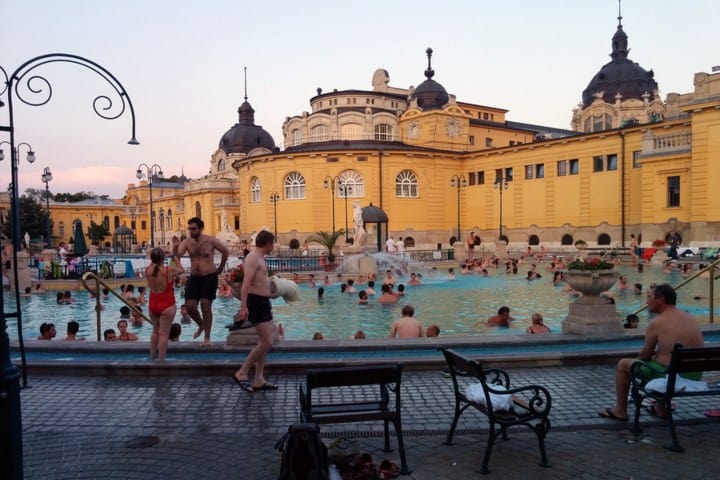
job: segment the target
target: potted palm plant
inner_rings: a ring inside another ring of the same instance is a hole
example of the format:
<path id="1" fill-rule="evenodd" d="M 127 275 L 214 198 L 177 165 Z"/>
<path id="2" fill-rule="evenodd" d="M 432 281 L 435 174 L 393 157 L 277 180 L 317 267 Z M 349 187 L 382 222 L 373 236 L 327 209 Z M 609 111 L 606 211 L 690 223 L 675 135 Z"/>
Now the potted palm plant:
<path id="1" fill-rule="evenodd" d="M 345 234 L 345 229 L 341 229 L 334 232 L 324 231 L 319 231 L 313 234 L 308 237 L 308 242 L 315 242 L 328 249 L 327 261 L 323 266 L 326 271 L 332 271 L 336 269 L 334 249 L 339 238 Z"/>

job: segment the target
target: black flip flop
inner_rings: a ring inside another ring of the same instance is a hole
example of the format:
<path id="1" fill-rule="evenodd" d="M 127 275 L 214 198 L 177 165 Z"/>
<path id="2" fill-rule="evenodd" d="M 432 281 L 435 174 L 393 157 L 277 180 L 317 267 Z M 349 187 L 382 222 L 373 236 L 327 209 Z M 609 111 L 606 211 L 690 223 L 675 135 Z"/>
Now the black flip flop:
<path id="1" fill-rule="evenodd" d="M 264 391 L 273 390 L 277 390 L 279 389 L 279 385 L 266 382 L 266 383 L 259 387 L 250 387 L 254 390 L 252 391 L 257 391 L 259 390 Z"/>
<path id="2" fill-rule="evenodd" d="M 628 418 L 619 417 L 614 414 L 611 408 L 606 408 L 598 412 L 599 416 L 605 418 L 610 419 L 621 422 L 628 422 Z"/>
<path id="3" fill-rule="evenodd" d="M 236 382 L 238 386 L 246 392 L 249 393 L 253 393 L 255 390 L 252 386 L 250 382 L 247 380 L 240 380 L 234 375 L 236 374 L 232 374 L 232 379 Z"/>

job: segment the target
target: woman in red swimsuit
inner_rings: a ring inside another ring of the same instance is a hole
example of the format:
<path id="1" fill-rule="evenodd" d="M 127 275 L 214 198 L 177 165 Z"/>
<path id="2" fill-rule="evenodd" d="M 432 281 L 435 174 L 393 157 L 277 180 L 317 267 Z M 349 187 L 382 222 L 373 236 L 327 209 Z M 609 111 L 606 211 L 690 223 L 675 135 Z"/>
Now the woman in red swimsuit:
<path id="1" fill-rule="evenodd" d="M 157 247 L 152 250 L 150 257 L 152 263 L 145 269 L 145 276 L 150 290 L 149 311 L 153 326 L 153 330 L 150 342 L 150 358 L 154 359 L 157 355 L 158 360 L 164 360 L 166 355 L 170 330 L 176 311 L 175 294 L 174 289 L 175 277 L 185 272 L 178 260 L 174 259 L 173 265 L 164 266 L 165 253 L 162 248 Z"/>

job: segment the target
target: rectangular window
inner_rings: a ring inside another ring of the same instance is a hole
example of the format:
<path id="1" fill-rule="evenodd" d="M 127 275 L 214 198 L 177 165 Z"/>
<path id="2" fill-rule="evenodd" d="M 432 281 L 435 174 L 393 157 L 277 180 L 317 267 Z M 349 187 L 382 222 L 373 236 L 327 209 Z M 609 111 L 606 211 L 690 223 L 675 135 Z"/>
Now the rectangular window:
<path id="1" fill-rule="evenodd" d="M 143 231 L 147 229 L 147 224 L 146 220 L 142 220 L 141 223 L 141 230 L 143 230 Z"/>
<path id="2" fill-rule="evenodd" d="M 509 141 L 509 146 L 514 146 L 516 142 L 512 140 Z"/>
<path id="3" fill-rule="evenodd" d="M 544 178 L 544 164 L 536 164 L 535 167 L 535 177 L 538 178 Z"/>
<path id="4" fill-rule="evenodd" d="M 326 160 L 327 163 L 335 163 L 339 162 L 339 159 L 336 157 L 328 157 Z"/>
<path id="5" fill-rule="evenodd" d="M 489 114 L 487 113 L 483 113 L 483 120 L 488 120 L 489 118 Z"/>
<path id="6" fill-rule="evenodd" d="M 617 155 L 615 154 L 611 154 L 607 155 L 607 170 L 609 171 L 613 170 L 617 170 Z"/>
<path id="7" fill-rule="evenodd" d="M 534 177 L 534 166 L 532 165 L 526 165 L 525 168 L 525 178 L 526 180 L 533 179 Z"/>
<path id="8" fill-rule="evenodd" d="M 235 217 L 234 215 L 234 228 L 235 230 L 239 230 L 240 228 L 240 217 L 236 215 Z"/>
<path id="9" fill-rule="evenodd" d="M 474 136 L 470 135 L 469 134 L 468 139 L 469 145 L 473 145 L 475 144 L 475 140 Z"/>
<path id="10" fill-rule="evenodd" d="M 477 184 L 480 185 L 484 184 L 485 182 L 485 180 L 484 171 L 481 171 L 477 172 Z"/>
<path id="11" fill-rule="evenodd" d="M 505 180 L 508 181 L 512 181 L 513 179 L 513 168 L 511 167 L 507 167 L 505 170 Z"/>
<path id="12" fill-rule="evenodd" d="M 602 156 L 594 156 L 593 159 L 593 172 L 602 172 L 604 167 L 604 157 Z"/>
<path id="13" fill-rule="evenodd" d="M 496 169 L 495 174 L 495 183 L 499 182 L 500 180 L 503 176 L 503 170 L 501 169 Z"/>
<path id="14" fill-rule="evenodd" d="M 557 161 L 557 176 L 566 176 L 567 174 L 567 160 Z"/>
<path id="15" fill-rule="evenodd" d="M 485 140 L 485 146 L 488 147 L 492 147 L 493 139 L 490 137 L 486 137 Z"/>
<path id="16" fill-rule="evenodd" d="M 680 176 L 671 176 L 667 178 L 668 192 L 668 207 L 680 207 Z"/>
<path id="17" fill-rule="evenodd" d="M 476 184 L 476 176 L 475 172 L 469 172 L 468 177 L 468 184 L 471 185 L 471 186 Z"/>
<path id="18" fill-rule="evenodd" d="M 640 154 L 641 156 L 641 151 L 633 151 L 633 168 L 641 168 L 642 164 L 641 163 Z"/>
<path id="19" fill-rule="evenodd" d="M 569 174 L 572 175 L 578 175 L 579 171 L 579 160 L 577 159 L 573 159 L 569 160 Z"/>
<path id="20" fill-rule="evenodd" d="M 358 156 L 357 159 L 358 162 L 366 162 L 368 161 L 368 157 L 366 156 Z"/>

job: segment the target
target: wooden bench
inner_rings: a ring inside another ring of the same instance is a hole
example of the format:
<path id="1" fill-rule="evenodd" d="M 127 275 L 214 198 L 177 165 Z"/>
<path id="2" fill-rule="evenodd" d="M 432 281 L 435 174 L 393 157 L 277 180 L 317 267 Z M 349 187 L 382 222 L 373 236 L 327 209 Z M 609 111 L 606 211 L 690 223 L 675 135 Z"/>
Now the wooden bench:
<path id="1" fill-rule="evenodd" d="M 300 415 L 301 421 L 322 424 L 375 421 L 384 421 L 384 451 L 390 452 L 389 433 L 389 423 L 393 424 L 396 433 L 401 464 L 400 473 L 406 475 L 412 473 L 407 463 L 402 433 L 400 385 L 403 364 L 388 364 L 382 365 L 308 369 L 306 383 L 300 385 L 299 389 L 301 410 Z M 375 385 L 378 388 L 367 388 Z"/>
<path id="2" fill-rule="evenodd" d="M 672 409 L 672 402 L 673 398 L 720 395 L 720 387 L 716 385 L 709 385 L 708 390 L 700 391 L 675 390 L 678 375 L 682 373 L 716 371 L 720 370 L 720 347 L 684 348 L 680 344 L 676 344 L 673 350 L 669 367 L 664 370 L 659 370 L 652 365 L 642 361 L 635 361 L 631 368 L 631 393 L 635 408 L 634 422 L 631 430 L 636 434 L 640 434 L 642 430 L 639 424 L 640 412 L 644 398 L 651 398 L 663 406 L 666 413 L 672 439 L 672 443 L 664 446 L 669 450 L 680 452 L 684 451 L 678 440 Z M 648 382 L 647 375 L 643 375 L 643 368 L 659 375 L 666 375 L 667 381 L 666 393 L 645 389 Z"/>
<path id="3" fill-rule="evenodd" d="M 445 444 L 452 445 L 452 439 L 460 417 L 467 408 L 472 407 L 486 416 L 489 421 L 489 432 L 481 473 L 489 473 L 488 465 L 493 446 L 498 436 L 502 434 L 504 440 L 507 440 L 507 428 L 522 424 L 534 431 L 538 439 L 541 458 L 540 466 L 549 467 L 544 440 L 550 428 L 549 414 L 551 407 L 551 396 L 547 389 L 538 385 L 511 387 L 509 374 L 501 369 L 493 368 L 484 369 L 478 361 L 469 359 L 452 350 L 442 346 L 438 348 L 444 355 L 450 372 L 455 396 L 455 412 Z M 485 402 L 471 400 L 466 395 L 466 389 L 470 384 L 479 382 L 482 387 Z M 494 406 L 491 394 L 498 395 L 511 395 L 512 407 L 508 410 L 501 410 Z M 462 381 L 459 377 L 465 377 Z"/>

